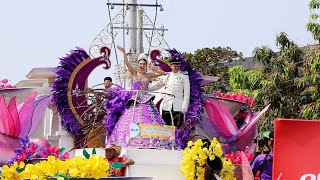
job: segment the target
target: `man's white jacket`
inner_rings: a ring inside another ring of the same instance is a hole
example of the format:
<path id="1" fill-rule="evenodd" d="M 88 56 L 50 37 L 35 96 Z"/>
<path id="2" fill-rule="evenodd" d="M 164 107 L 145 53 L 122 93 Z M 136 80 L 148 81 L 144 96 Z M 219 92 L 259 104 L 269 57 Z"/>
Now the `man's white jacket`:
<path id="1" fill-rule="evenodd" d="M 169 111 L 173 108 L 173 111 L 177 111 L 181 112 L 184 110 L 182 109 L 187 110 L 189 105 L 190 91 L 190 84 L 188 75 L 185 75 L 179 71 L 176 73 L 171 72 L 165 75 L 160 77 L 155 81 L 149 84 L 149 90 L 153 91 L 162 88 L 160 92 L 166 93 L 168 94 L 175 95 L 173 96 L 163 94 L 163 99 L 160 105 L 160 114 L 162 110 Z"/>

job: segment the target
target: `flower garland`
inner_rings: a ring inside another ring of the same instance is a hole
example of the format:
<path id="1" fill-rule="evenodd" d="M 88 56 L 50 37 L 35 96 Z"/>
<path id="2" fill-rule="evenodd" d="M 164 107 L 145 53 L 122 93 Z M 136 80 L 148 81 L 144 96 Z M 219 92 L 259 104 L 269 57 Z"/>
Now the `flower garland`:
<path id="1" fill-rule="evenodd" d="M 57 159 L 66 160 L 64 159 L 69 159 L 69 152 L 64 152 L 65 148 L 61 148 L 61 149 L 54 146 L 55 147 L 40 147 L 36 144 L 30 142 L 28 137 L 22 137 L 24 138 L 20 138 L 20 141 L 21 147 L 18 148 L 14 150 L 16 154 L 16 155 L 8 160 L 7 164 L 10 165 L 14 164 L 16 162 L 21 162 L 28 163 L 30 159 L 41 158 L 47 158 L 48 156 L 52 156 L 56 158 Z"/>
<path id="2" fill-rule="evenodd" d="M 235 180 L 234 171 L 233 173 L 234 167 L 229 159 L 222 157 L 223 153 L 221 145 L 215 137 L 211 142 L 209 148 L 207 143 L 200 139 L 194 142 L 189 141 L 187 146 L 184 150 L 182 165 L 181 171 L 184 175 L 186 180 L 204 180 L 205 170 L 206 163 L 208 158 L 212 161 L 216 158 L 220 158 L 222 162 L 222 169 L 219 175 L 224 180 Z"/>
<path id="3" fill-rule="evenodd" d="M 64 161 L 57 159 L 53 156 L 49 156 L 47 160 L 39 163 L 33 164 L 26 164 L 23 162 L 18 163 L 16 162 L 11 166 L 4 165 L 2 168 L 2 173 L 0 176 L 1 179 L 6 180 L 18 180 L 26 178 L 33 180 L 56 178 L 59 180 L 62 180 L 72 178 L 91 178 L 98 179 L 104 177 L 110 176 L 109 172 L 110 168 L 109 162 L 101 156 L 94 154 L 90 158 L 86 159 L 87 158 L 77 157 L 72 159 L 68 159 Z"/>

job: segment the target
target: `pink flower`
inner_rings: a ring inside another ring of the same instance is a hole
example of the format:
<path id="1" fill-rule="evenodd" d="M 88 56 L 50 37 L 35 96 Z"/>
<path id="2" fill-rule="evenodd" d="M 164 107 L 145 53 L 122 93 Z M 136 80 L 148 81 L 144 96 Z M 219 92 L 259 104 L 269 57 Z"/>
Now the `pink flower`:
<path id="1" fill-rule="evenodd" d="M 11 88 L 13 87 L 9 84 L 5 84 L 4 87 L 5 88 Z"/>
<path id="2" fill-rule="evenodd" d="M 66 152 L 62 154 L 60 158 L 63 159 L 69 159 L 70 155 L 70 153 L 68 152 Z"/>
<path id="3" fill-rule="evenodd" d="M 1 82 L 5 84 L 8 83 L 8 79 L 2 79 L 2 81 Z"/>

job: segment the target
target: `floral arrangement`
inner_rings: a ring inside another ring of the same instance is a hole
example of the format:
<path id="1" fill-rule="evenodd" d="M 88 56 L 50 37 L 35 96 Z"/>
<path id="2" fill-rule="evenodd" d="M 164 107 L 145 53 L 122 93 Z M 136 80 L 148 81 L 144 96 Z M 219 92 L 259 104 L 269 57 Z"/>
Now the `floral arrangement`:
<path id="1" fill-rule="evenodd" d="M 31 180 L 40 180 L 45 179 L 56 178 L 59 180 L 74 178 L 92 178 L 97 179 L 109 176 L 109 162 L 101 156 L 94 154 L 88 158 L 76 157 L 77 158 L 63 160 L 57 159 L 53 156 L 49 156 L 47 160 L 41 162 L 36 164 L 25 164 L 23 161 L 19 163 L 15 162 L 12 166 L 4 165 L 2 168 L 2 174 L 0 174 L 1 179 L 16 180 L 20 179 L 27 178 Z"/>
<path id="2" fill-rule="evenodd" d="M 237 165 L 241 165 L 242 163 L 242 155 L 241 151 L 239 151 L 233 152 L 233 150 L 230 154 L 226 154 L 224 155 L 226 158 L 231 160 L 232 164 Z M 254 156 L 253 152 L 252 154 L 248 149 L 246 149 L 243 151 L 248 160 L 248 161 L 252 161 Z"/>
<path id="3" fill-rule="evenodd" d="M 69 152 L 64 152 L 65 148 L 61 148 L 61 149 L 54 146 L 55 147 L 49 147 L 51 146 L 45 147 L 43 146 L 41 147 L 34 143 L 30 142 L 29 138 L 27 137 L 22 137 L 24 138 L 20 138 L 20 141 L 21 147 L 20 147 L 16 149 L 15 150 L 16 155 L 8 160 L 7 164 L 10 165 L 14 164 L 16 162 L 21 162 L 28 163 L 31 159 L 40 158 L 47 158 L 48 156 L 52 156 L 56 158 L 57 159 L 66 160 L 64 159 L 69 159 Z"/>
<path id="4" fill-rule="evenodd" d="M 0 82 L 0 90 L 3 89 L 12 88 L 16 88 L 16 86 L 13 86 L 9 84 L 9 80 L 7 79 L 2 79 Z"/>
<path id="5" fill-rule="evenodd" d="M 200 139 L 194 142 L 189 141 L 187 146 L 184 150 L 182 165 L 181 171 L 184 175 L 186 180 L 204 180 L 205 170 L 206 163 L 208 158 L 212 161 L 216 158 L 220 158 L 222 162 L 223 166 L 220 172 L 220 177 L 224 180 L 235 180 L 233 169 L 235 168 L 230 160 L 222 156 L 223 152 L 220 144 L 215 137 L 209 144 Z"/>
<path id="6" fill-rule="evenodd" d="M 252 109 L 255 106 L 256 102 L 255 102 L 253 97 L 249 97 L 242 93 L 239 93 L 231 94 L 218 92 L 213 95 L 216 97 L 224 98 L 226 99 L 235 100 L 240 102 L 245 103 Z"/>

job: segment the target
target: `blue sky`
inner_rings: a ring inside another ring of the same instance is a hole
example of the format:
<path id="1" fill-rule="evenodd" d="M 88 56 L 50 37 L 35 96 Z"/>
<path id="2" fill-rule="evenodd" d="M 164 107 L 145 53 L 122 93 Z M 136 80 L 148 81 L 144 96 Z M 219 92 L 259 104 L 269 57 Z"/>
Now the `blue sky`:
<path id="1" fill-rule="evenodd" d="M 276 50 L 275 37 L 279 32 L 286 32 L 290 38 L 302 46 L 314 43 L 310 33 L 306 31 L 305 26 L 308 20 L 309 11 L 307 5 L 309 1 L 305 0 L 218 0 L 203 0 L 199 1 L 179 0 L 159 0 L 165 10 L 158 13 L 157 24 L 163 25 L 170 30 L 165 33 L 165 38 L 171 47 L 174 47 L 181 51 L 192 52 L 197 49 L 206 47 L 229 46 L 233 49 L 244 53 L 244 56 L 250 56 L 255 47 L 266 45 Z M 53 1 L 33 0 L 12 0 L 1 2 L 0 9 L 0 49 L 1 55 L 0 64 L 0 79 L 7 78 L 11 80 L 11 84 L 15 84 L 21 80 L 25 79 L 28 72 L 34 67 L 54 67 L 58 65 L 59 61 L 58 57 L 62 57 L 77 46 L 87 49 L 94 38 L 108 22 L 107 1 L 95 0 L 57 0 Z M 92 75 L 96 80 L 108 75 L 112 76 L 112 72 L 105 72 L 100 68 Z M 147 3 L 154 3 L 154 0 L 137 1 Z M 152 10 L 148 11 L 153 19 Z"/>

